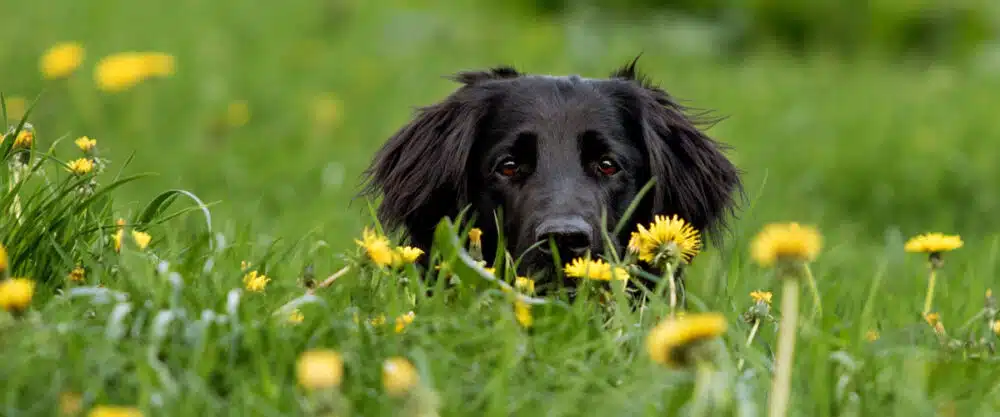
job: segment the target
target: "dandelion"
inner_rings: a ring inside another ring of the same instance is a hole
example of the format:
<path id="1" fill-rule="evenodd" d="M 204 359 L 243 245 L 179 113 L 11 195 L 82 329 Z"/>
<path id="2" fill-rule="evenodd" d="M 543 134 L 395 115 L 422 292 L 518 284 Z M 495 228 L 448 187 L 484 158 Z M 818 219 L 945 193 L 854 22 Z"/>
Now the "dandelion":
<path id="1" fill-rule="evenodd" d="M 535 290 L 535 281 L 529 278 L 525 277 L 517 277 L 515 280 L 515 288 L 519 291 L 529 294 L 533 294 Z"/>
<path id="2" fill-rule="evenodd" d="M 757 291 L 753 291 L 749 294 L 755 303 L 765 303 L 770 305 L 772 301 L 772 292 Z"/>
<path id="3" fill-rule="evenodd" d="M 531 328 L 533 325 L 533 316 L 531 310 L 531 305 L 519 299 L 516 299 L 514 304 L 514 308 L 515 318 L 519 324 L 525 328 Z"/>
<path id="4" fill-rule="evenodd" d="M 929 313 L 924 315 L 925 320 L 931 327 L 935 327 L 940 321 L 940 314 L 938 313 Z"/>
<path id="5" fill-rule="evenodd" d="M 4 277 L 8 268 L 8 257 L 6 249 L 1 243 L 0 246 L 0 280 Z"/>
<path id="6" fill-rule="evenodd" d="M 751 249 L 753 258 L 762 266 L 768 267 L 777 265 L 778 276 L 783 281 L 782 296 L 782 315 L 779 331 L 778 349 L 771 395 L 769 399 L 769 415 L 773 417 L 784 416 L 788 408 L 791 378 L 791 369 L 796 339 L 799 302 L 799 280 L 804 277 L 808 282 L 814 298 L 814 315 L 821 311 L 820 297 L 808 265 L 818 254 L 821 247 L 821 236 L 815 228 L 795 223 L 769 224 L 754 238 Z"/>
<path id="7" fill-rule="evenodd" d="M 85 53 L 84 48 L 79 43 L 73 42 L 64 42 L 56 45 L 47 50 L 41 57 L 39 61 L 39 68 L 44 78 L 49 79 L 54 79 L 67 77 L 71 74 L 79 67 L 83 60 Z"/>
<path id="8" fill-rule="evenodd" d="M 227 117 L 226 119 L 229 126 L 234 127 L 241 127 L 247 124 L 250 118 L 250 110 L 247 101 L 243 100 L 237 100 L 230 103 L 227 108 Z"/>
<path id="9" fill-rule="evenodd" d="M 657 215 L 647 230 L 643 225 L 638 225 L 638 230 L 632 233 L 629 243 L 629 250 L 637 254 L 639 259 L 662 268 L 668 263 L 674 266 L 676 261 L 690 262 L 693 258 L 700 251 L 701 243 L 699 232 L 683 219 L 676 215 L 669 217 Z"/>
<path id="10" fill-rule="evenodd" d="M 994 320 L 991 325 L 992 330 L 996 335 L 1000 336 L 1000 320 Z"/>
<path id="11" fill-rule="evenodd" d="M 144 250 L 149 244 L 151 240 L 151 235 L 145 232 L 137 231 L 133 230 L 131 233 L 134 241 L 140 250 Z"/>
<path id="12" fill-rule="evenodd" d="M 301 323 L 304 319 L 304 315 L 297 309 L 291 312 L 288 318 L 288 322 L 292 324 L 297 324 Z"/>
<path id="13" fill-rule="evenodd" d="M 378 235 L 375 231 L 365 227 L 362 233 L 362 240 L 355 240 L 356 243 L 364 249 L 370 260 L 379 266 L 388 266 L 392 265 L 395 257 L 388 238 Z"/>
<path id="14" fill-rule="evenodd" d="M 684 367 L 704 358 L 697 357 L 703 353 L 696 349 L 703 342 L 718 337 L 726 331 L 727 324 L 723 315 L 716 313 L 694 313 L 678 317 L 665 319 L 659 323 L 651 330 L 646 339 L 647 353 L 654 362 L 671 367 Z"/>
<path id="15" fill-rule="evenodd" d="M 69 273 L 68 278 L 69 281 L 74 282 L 81 283 L 85 281 L 85 269 L 79 266 L 77 266 Z"/>
<path id="16" fill-rule="evenodd" d="M 922 315 L 928 314 L 931 310 L 936 282 L 937 274 L 937 270 L 943 266 L 943 259 L 942 254 L 962 247 L 964 243 L 959 235 L 945 235 L 941 233 L 927 233 L 915 236 L 907 241 L 904 247 L 904 251 L 912 253 L 927 253 L 929 262 L 929 275 L 927 291 Z"/>
<path id="17" fill-rule="evenodd" d="M 388 394 L 395 397 L 404 395 L 417 385 L 419 381 L 419 377 L 415 367 L 406 359 L 402 357 L 393 357 L 384 361 L 382 368 L 382 379 L 383 385 Z"/>
<path id="18" fill-rule="evenodd" d="M 60 394 L 59 401 L 59 411 L 62 416 L 75 416 L 82 410 L 82 399 L 79 393 L 71 392 L 65 392 Z"/>
<path id="19" fill-rule="evenodd" d="M 93 170 L 94 164 L 92 160 L 87 158 L 80 158 L 70 162 L 67 166 L 67 170 L 73 174 L 79 176 L 85 175 L 89 173 Z"/>
<path id="20" fill-rule="evenodd" d="M 101 405 L 95 407 L 88 413 L 88 417 L 143 417 L 143 413 L 139 409 L 134 407 Z"/>
<path id="21" fill-rule="evenodd" d="M 753 324 L 746 341 L 746 346 L 751 346 L 755 337 L 764 318 L 770 317 L 770 308 L 772 300 L 772 293 L 763 291 L 752 291 L 749 295 L 753 301 L 753 303 L 748 310 L 742 316 L 746 322 Z M 742 369 L 745 359 L 741 357 L 737 364 L 738 369 Z"/>
<path id="22" fill-rule="evenodd" d="M 407 313 L 396 318 L 395 327 L 395 333 L 401 333 L 405 328 L 407 326 L 413 322 L 415 318 L 415 312 L 411 311 Z"/>
<path id="23" fill-rule="evenodd" d="M 608 281 L 612 280 L 619 281 L 623 281 L 629 279 L 629 274 L 625 268 L 617 267 L 613 267 L 602 260 L 588 260 L 581 258 L 576 258 L 570 263 L 566 264 L 564 270 L 567 276 L 578 278 L 586 278 L 595 280 Z"/>
<path id="24" fill-rule="evenodd" d="M 865 335 L 865 339 L 870 342 L 873 342 L 879 339 L 880 336 L 878 331 L 873 329 L 872 330 L 868 330 Z"/>
<path id="25" fill-rule="evenodd" d="M 26 278 L 13 278 L 0 281 L 0 308 L 13 314 L 18 315 L 26 310 L 31 303 L 35 287 L 35 282 Z"/>
<path id="26" fill-rule="evenodd" d="M 394 248 L 392 255 L 392 259 L 391 264 L 394 268 L 398 268 L 404 265 L 410 264 L 414 262 L 423 254 L 423 250 L 414 247 L 404 246 Z"/>
<path id="27" fill-rule="evenodd" d="M 112 236 L 113 241 L 114 249 L 116 253 L 120 252 L 124 235 L 124 230 L 125 220 L 120 218 L 116 220 L 117 230 Z"/>
<path id="28" fill-rule="evenodd" d="M 470 254 L 474 260 L 479 261 L 483 260 L 482 245 L 482 230 L 478 228 L 472 228 L 468 233 L 470 248 L 469 250 Z"/>
<path id="29" fill-rule="evenodd" d="M 300 356 L 297 362 L 296 367 L 297 378 L 300 385 L 309 390 L 313 390 L 339 387 L 342 381 L 343 375 L 343 360 L 341 354 L 333 350 L 325 349 L 318 349 L 304 352 Z"/>
<path id="30" fill-rule="evenodd" d="M 109 92 L 116 92 L 123 91 L 134 86 L 147 79 L 155 76 L 164 77 L 174 74 L 175 60 L 173 56 L 161 53 L 137 52 L 125 52 L 104 57 L 98 63 L 95 69 L 95 81 L 100 89 Z"/>
<path id="31" fill-rule="evenodd" d="M 75 140 L 74 143 L 82 152 L 89 154 L 93 151 L 96 146 L 97 141 L 86 136 L 82 136 Z"/>
<path id="32" fill-rule="evenodd" d="M 247 290 L 253 292 L 263 292 L 265 288 L 271 279 L 255 270 L 253 270 L 246 274 L 243 278 L 244 285 Z"/>
<path id="33" fill-rule="evenodd" d="M 14 140 L 13 147 L 15 149 L 27 149 L 33 146 L 35 137 L 34 130 L 26 125 L 19 131 Z"/>

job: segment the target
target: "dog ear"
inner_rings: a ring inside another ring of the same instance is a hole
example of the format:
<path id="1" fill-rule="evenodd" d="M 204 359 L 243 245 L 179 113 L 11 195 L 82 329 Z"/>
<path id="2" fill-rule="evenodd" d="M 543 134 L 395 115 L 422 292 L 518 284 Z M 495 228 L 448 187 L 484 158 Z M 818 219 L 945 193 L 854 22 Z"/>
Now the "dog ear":
<path id="1" fill-rule="evenodd" d="M 414 118 L 391 136 L 375 155 L 371 164 L 364 174 L 366 184 L 362 195 L 381 194 L 383 198 L 377 212 L 380 221 L 390 230 L 403 226 L 413 242 L 421 246 L 429 246 L 435 227 L 442 217 L 456 215 L 468 201 L 466 189 L 466 165 L 475 140 L 479 133 L 479 125 L 491 107 L 491 92 L 478 86 L 487 80 L 516 77 L 518 73 L 513 68 L 501 67 L 486 71 L 460 72 L 451 78 L 463 85 L 439 103 L 418 109 Z"/>
<path id="2" fill-rule="evenodd" d="M 742 185 L 739 171 L 724 153 L 728 147 L 708 137 L 698 126 L 717 122 L 698 115 L 690 115 L 685 108 L 672 99 L 665 91 L 649 82 L 647 78 L 637 73 L 634 60 L 611 75 L 613 79 L 626 80 L 633 86 L 623 106 L 628 119 L 632 120 L 632 134 L 641 137 L 641 146 L 645 147 L 648 154 L 649 175 L 657 180 L 651 203 L 645 205 L 652 214 L 677 214 L 705 233 L 711 233 L 725 227 L 727 215 L 733 214 L 736 206 L 736 197 L 742 194 Z"/>

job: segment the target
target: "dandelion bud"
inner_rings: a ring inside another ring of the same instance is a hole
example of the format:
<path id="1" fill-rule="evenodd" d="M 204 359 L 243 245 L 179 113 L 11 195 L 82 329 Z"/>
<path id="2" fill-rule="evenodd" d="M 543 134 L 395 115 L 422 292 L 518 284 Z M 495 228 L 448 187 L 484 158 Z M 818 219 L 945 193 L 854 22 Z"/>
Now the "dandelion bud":
<path id="1" fill-rule="evenodd" d="M 415 367 L 407 359 L 400 357 L 388 358 L 383 364 L 382 373 L 383 386 L 390 396 L 401 396 L 407 393 L 418 384 L 419 377 Z"/>
<path id="2" fill-rule="evenodd" d="M 338 352 L 331 350 L 313 350 L 302 353 L 296 365 L 296 370 L 299 384 L 309 390 L 337 387 L 341 384 L 343 373 L 343 361 L 341 356 Z"/>
<path id="3" fill-rule="evenodd" d="M 477 228 L 473 228 L 468 232 L 470 247 L 469 251 L 474 260 L 479 261 L 483 261 L 482 244 L 481 238 L 483 233 L 481 229 Z"/>
<path id="4" fill-rule="evenodd" d="M 33 296 L 35 284 L 32 280 L 25 278 L 17 278 L 13 279 L 8 279 L 0 282 L 0 308 L 13 314 L 17 315 L 24 312 L 30 304 Z"/>

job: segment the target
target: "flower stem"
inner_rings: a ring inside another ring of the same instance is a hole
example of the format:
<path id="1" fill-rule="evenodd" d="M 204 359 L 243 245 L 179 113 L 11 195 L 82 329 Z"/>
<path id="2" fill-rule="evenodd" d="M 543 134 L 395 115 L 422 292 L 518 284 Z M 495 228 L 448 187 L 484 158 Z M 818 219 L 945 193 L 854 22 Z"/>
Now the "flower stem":
<path id="1" fill-rule="evenodd" d="M 704 360 L 698 360 L 695 366 L 695 390 L 689 416 L 698 417 L 708 415 L 708 410 L 711 399 L 713 370 L 711 364 Z"/>
<path id="2" fill-rule="evenodd" d="M 784 417 L 787 412 L 790 395 L 791 371 L 796 338 L 799 300 L 799 286 L 798 277 L 784 277 L 783 282 L 781 312 L 781 318 L 775 373 L 769 403 L 769 417 Z"/>
<path id="3" fill-rule="evenodd" d="M 808 264 L 803 264 L 803 272 L 806 278 L 813 300 L 814 308 L 813 306 L 812 319 L 817 316 L 822 316 L 822 304 L 820 294 L 811 270 Z"/>
<path id="4" fill-rule="evenodd" d="M 927 292 L 925 299 L 923 311 L 921 316 L 926 316 L 930 312 L 932 305 L 935 287 L 936 284 L 937 268 L 932 261 L 930 268 L 929 278 Z"/>
<path id="5" fill-rule="evenodd" d="M 676 313 L 677 295 L 677 290 L 673 267 L 671 263 L 667 262 L 665 265 L 665 270 L 668 281 L 670 294 L 669 293 L 670 313 L 671 318 L 675 317 Z"/>
<path id="6" fill-rule="evenodd" d="M 759 318 L 754 320 L 754 324 L 752 327 L 747 339 L 746 344 L 747 347 L 751 346 L 752 343 L 759 329 L 761 321 Z M 738 362 L 737 369 L 741 371 L 745 362 L 745 357 L 741 357 Z"/>
<path id="7" fill-rule="evenodd" d="M 333 282 L 350 271 L 350 265 L 345 266 L 318 284 L 316 287 L 317 288 L 307 291 L 307 294 L 312 294 L 315 289 L 323 288 L 325 288 L 333 284 Z"/>

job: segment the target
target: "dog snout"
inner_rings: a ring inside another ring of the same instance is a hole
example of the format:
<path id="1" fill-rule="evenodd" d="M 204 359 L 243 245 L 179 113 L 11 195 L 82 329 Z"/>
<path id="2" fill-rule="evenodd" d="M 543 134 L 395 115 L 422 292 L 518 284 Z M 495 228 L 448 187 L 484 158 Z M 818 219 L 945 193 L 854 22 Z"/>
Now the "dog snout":
<path id="1" fill-rule="evenodd" d="M 593 227 L 580 216 L 565 216 L 546 220 L 540 223 L 535 232 L 536 241 L 546 242 L 539 246 L 539 250 L 547 255 L 551 254 L 550 246 L 547 240 L 552 239 L 560 253 L 575 256 L 583 255 L 591 246 L 593 242 Z"/>

